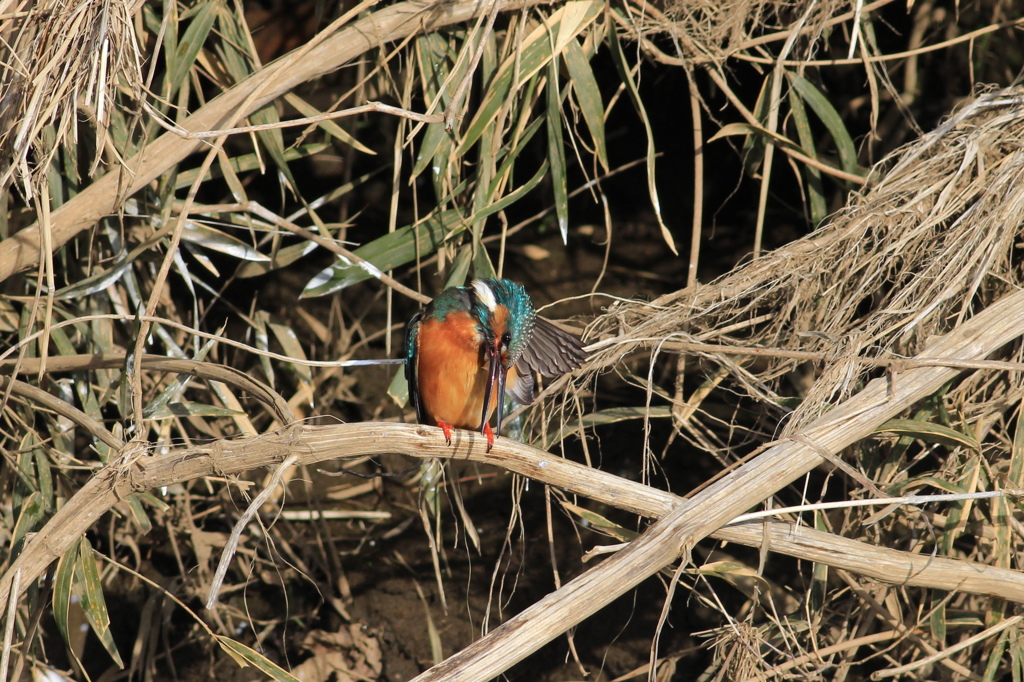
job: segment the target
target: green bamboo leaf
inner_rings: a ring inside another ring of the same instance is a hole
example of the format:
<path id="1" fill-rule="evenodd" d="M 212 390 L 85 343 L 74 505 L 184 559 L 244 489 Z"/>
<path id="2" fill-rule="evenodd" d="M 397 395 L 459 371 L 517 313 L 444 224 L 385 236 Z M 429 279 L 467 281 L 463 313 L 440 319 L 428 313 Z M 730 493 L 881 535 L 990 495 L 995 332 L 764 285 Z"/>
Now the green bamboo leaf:
<path id="1" fill-rule="evenodd" d="M 30 451 L 34 457 L 36 474 L 35 479 L 38 485 L 39 492 L 42 499 L 44 512 L 49 512 L 56 508 L 56 500 L 50 461 L 47 455 L 45 448 L 41 446 L 35 433 L 31 431 L 22 442 L 21 446 L 24 451 Z"/>
<path id="2" fill-rule="evenodd" d="M 763 583 L 766 588 L 769 584 L 752 567 L 734 560 L 723 560 L 703 564 L 692 570 L 694 574 L 715 576 L 729 580 L 733 578 L 754 578 Z"/>
<path id="3" fill-rule="evenodd" d="M 266 261 L 244 261 L 235 273 L 236 277 L 242 279 L 260 276 L 272 271 L 289 265 L 315 250 L 318 246 L 314 241 L 304 241 L 278 249 L 274 256 Z"/>
<path id="4" fill-rule="evenodd" d="M 78 554 L 77 545 L 67 550 L 59 559 L 53 585 L 53 613 L 56 623 L 64 641 L 70 649 L 71 643 L 69 636 L 69 617 L 75 571 Z"/>
<path id="5" fill-rule="evenodd" d="M 275 166 L 291 188 L 297 192 L 298 185 L 290 169 L 285 152 L 282 128 L 273 128 L 275 129 L 262 130 L 256 133 L 257 137 L 269 154 Z M 281 119 L 276 107 L 268 105 L 255 112 L 248 117 L 252 125 L 267 125 L 280 123 Z"/>
<path id="6" fill-rule="evenodd" d="M 927 442 L 940 444 L 949 447 L 965 447 L 976 452 L 980 452 L 980 443 L 973 435 L 960 432 L 940 424 L 908 419 L 894 419 L 881 424 L 874 433 L 889 433 L 916 438 Z"/>
<path id="7" fill-rule="evenodd" d="M 623 421 L 648 418 L 667 418 L 672 416 L 671 408 L 666 407 L 626 407 L 610 408 L 586 414 L 579 420 L 575 421 L 569 429 L 572 430 L 580 427 L 587 428 L 618 423 Z"/>
<path id="8" fill-rule="evenodd" d="M 241 11 L 230 11 L 226 9 L 218 13 L 219 29 L 226 39 L 217 44 L 217 52 L 226 71 L 237 84 L 253 74 L 255 61 L 252 55 L 242 50 L 241 46 L 247 46 L 251 44 L 248 26 Z M 255 136 L 266 150 L 278 171 L 293 190 L 297 185 L 286 159 L 282 128 L 274 128 L 256 132 Z M 282 122 L 276 106 L 266 105 L 247 117 L 253 125 L 270 125 Z"/>
<path id="9" fill-rule="evenodd" d="M 31 463 L 32 461 L 30 452 L 22 448 L 22 454 L 17 460 L 15 465 L 10 470 L 18 477 L 18 482 L 14 487 L 10 500 L 12 505 L 16 507 L 20 506 L 25 495 L 30 494 L 38 490 L 38 485 L 35 479 L 34 470 Z"/>
<path id="10" fill-rule="evenodd" d="M 519 50 L 504 61 L 483 97 L 479 109 L 467 129 L 463 139 L 456 152 L 456 156 L 463 156 L 491 125 L 513 89 L 513 78 L 517 77 L 516 88 L 530 79 L 552 59 L 551 32 L 556 32 L 555 54 L 599 16 L 605 5 L 594 0 L 572 0 L 557 10 L 525 38 Z"/>
<path id="11" fill-rule="evenodd" d="M 466 219 L 457 211 L 443 211 L 428 218 L 417 225 L 407 226 L 379 238 L 355 250 L 354 254 L 370 263 L 349 263 L 341 257 L 338 262 L 315 275 L 306 286 L 300 297 L 309 298 L 331 294 L 372 277 L 377 277 L 380 272 L 392 269 L 433 253 L 447 240 L 465 231 L 467 225 L 472 224 L 504 209 L 527 194 L 539 184 L 546 174 L 548 166 L 546 160 L 533 177 L 514 191 Z"/>
<path id="12" fill-rule="evenodd" d="M 908 494 L 905 491 L 911 490 L 916 491 L 925 486 L 930 486 L 949 493 L 960 494 L 967 492 L 964 486 L 932 476 L 920 476 L 896 483 L 889 487 L 890 494 L 897 496 Z"/>
<path id="13" fill-rule="evenodd" d="M 152 530 L 153 525 L 141 500 L 137 494 L 130 494 L 127 499 L 129 509 L 132 519 L 142 534 L 147 534 Z"/>
<path id="14" fill-rule="evenodd" d="M 532 178 L 512 192 L 507 194 L 499 200 L 491 204 L 473 218 L 484 218 L 503 210 L 517 201 L 538 186 L 547 174 L 549 166 L 546 159 Z"/>
<path id="15" fill-rule="evenodd" d="M 92 417 L 102 420 L 101 409 L 92 383 L 89 379 L 88 373 L 79 371 L 74 373 L 72 387 L 84 411 Z M 77 348 L 68 337 L 66 329 L 54 328 L 51 331 L 51 340 L 57 348 L 58 354 L 66 356 L 77 354 Z M 90 338 L 90 329 L 88 325 L 81 323 L 75 325 L 75 330 L 85 338 Z"/>
<path id="16" fill-rule="evenodd" d="M 123 670 L 124 666 L 109 628 L 110 622 L 109 614 L 102 591 L 102 586 L 94 551 L 84 536 L 79 543 L 79 559 L 76 565 L 75 575 L 81 592 L 81 602 L 85 616 L 91 627 L 117 666 Z"/>
<path id="17" fill-rule="evenodd" d="M 219 646 L 236 661 L 240 667 L 252 667 L 279 682 L 300 682 L 300 680 L 259 653 L 241 643 L 221 635 L 214 635 Z"/>
<path id="18" fill-rule="evenodd" d="M 487 249 L 483 247 L 482 242 L 478 242 L 478 246 L 473 251 L 473 271 L 477 277 L 485 278 L 496 277 L 497 275 Z"/>
<path id="19" fill-rule="evenodd" d="M 46 514 L 45 504 L 42 495 L 37 491 L 33 491 L 21 500 L 18 518 L 12 531 L 11 546 L 20 554 L 20 544 L 27 534 L 35 530 L 42 522 Z"/>
<path id="20" fill-rule="evenodd" d="M 191 69 L 217 18 L 220 2 L 208 1 L 196 6 L 194 14 L 179 43 L 174 44 L 171 35 L 165 35 L 167 68 L 166 83 L 169 88 L 168 95 L 173 95 L 186 80 L 187 73 Z M 183 14 L 180 20 L 186 19 L 189 14 Z M 174 24 L 177 22 L 171 21 L 167 24 Z"/>
<path id="21" fill-rule="evenodd" d="M 836 144 L 842 169 L 851 174 L 862 175 L 857 166 L 857 155 L 854 143 L 840 116 L 826 96 L 809 81 L 801 76 L 790 73 L 789 77 L 793 87 L 804 101 L 814 110 L 816 114 L 826 127 Z"/>
<path id="22" fill-rule="evenodd" d="M 561 506 L 578 517 L 593 529 L 617 539 L 622 542 L 629 542 L 637 538 L 640 534 L 635 531 L 627 529 L 596 512 L 576 505 L 565 500 L 560 500 Z"/>
<path id="23" fill-rule="evenodd" d="M 1003 659 L 1011 633 L 1016 643 L 1019 634 L 1015 627 L 1010 627 L 1002 632 L 988 655 L 988 662 L 984 673 L 982 677 L 983 682 L 993 682 L 1003 666 Z"/>
<path id="24" fill-rule="evenodd" d="M 418 38 L 416 45 L 416 59 L 425 98 L 428 102 L 433 102 L 441 91 L 441 98 L 438 103 L 439 111 L 447 105 L 450 99 L 449 90 L 440 91 L 449 76 L 451 67 L 458 56 L 452 51 L 449 41 L 442 34 L 435 32 Z M 451 157 L 451 152 L 454 146 L 453 137 L 442 124 L 427 124 L 411 174 L 416 179 L 429 165 L 435 177 L 443 176 Z M 468 67 L 468 60 L 464 60 L 459 73 L 451 82 L 458 83 Z M 476 47 L 466 44 L 465 48 L 471 51 Z"/>
<path id="25" fill-rule="evenodd" d="M 267 328 L 270 322 L 270 314 L 266 311 L 260 310 L 251 316 L 255 347 L 268 353 L 270 349 L 269 335 Z M 270 386 L 276 385 L 276 378 L 274 365 L 266 354 L 262 353 L 257 356 L 261 366 Z"/>
<path id="26" fill-rule="evenodd" d="M 405 376 L 404 366 L 396 372 L 391 381 L 388 388 L 387 393 L 398 406 L 403 408 L 408 404 L 409 396 L 408 382 Z"/>
<path id="27" fill-rule="evenodd" d="M 548 158 L 551 168 L 551 181 L 555 199 L 555 209 L 559 230 L 563 240 L 563 244 L 567 244 L 568 234 L 568 198 L 564 141 L 562 132 L 561 109 L 561 101 L 559 92 L 557 63 L 553 59 L 548 66 L 546 125 L 548 141 Z"/>
<path id="28" fill-rule="evenodd" d="M 185 241 L 215 252 L 231 256 L 240 260 L 259 262 L 269 262 L 271 259 L 253 247 L 237 238 L 203 223 L 192 220 L 187 220 L 182 231 L 181 239 Z"/>
<path id="29" fill-rule="evenodd" d="M 425 256 L 437 250 L 446 239 L 463 231 L 466 227 L 457 211 L 445 211 L 431 216 L 418 224 L 406 226 L 379 238 L 357 249 L 354 254 L 372 264 L 350 263 L 339 257 L 339 262 L 315 275 L 306 286 L 300 297 L 307 298 L 331 294 L 377 275 L 382 272 L 412 261 L 419 255 Z"/>
<path id="30" fill-rule="evenodd" d="M 659 224 L 663 238 L 673 254 L 678 255 L 678 251 L 672 235 L 662 217 L 656 182 L 656 151 L 652 127 L 645 106 L 634 81 L 621 44 L 617 35 L 611 34 L 608 39 L 614 62 L 618 70 L 621 81 L 625 86 L 634 107 L 644 126 L 647 138 L 647 146 L 646 161 L 648 181 L 648 190 L 652 206 Z"/>
<path id="31" fill-rule="evenodd" d="M 483 132 L 478 147 L 479 161 L 473 165 L 472 185 L 476 188 L 488 188 L 492 186 L 497 165 L 497 155 L 503 143 L 502 126 L 492 124 Z M 482 243 L 485 220 L 479 217 L 481 211 L 493 201 L 493 195 L 476 189 L 470 196 L 472 216 L 468 221 L 474 252 L 474 257 L 478 262 L 476 270 L 478 276 L 487 277 L 491 276 L 492 267 L 488 259 L 487 251 Z M 523 112 L 518 112 L 520 116 L 527 115 Z"/>
<path id="32" fill-rule="evenodd" d="M 527 126 L 521 135 L 518 142 L 514 148 L 506 154 L 498 155 L 502 160 L 501 165 L 496 173 L 491 185 L 488 190 L 491 197 L 497 191 L 497 187 L 508 177 L 511 176 L 516 161 L 529 142 L 546 122 L 546 118 L 536 117 Z M 547 166 L 545 162 L 545 169 Z"/>
<path id="33" fill-rule="evenodd" d="M 449 270 L 449 275 L 445 284 L 446 289 L 452 287 L 463 286 L 467 278 L 472 257 L 472 248 L 468 245 L 463 245 L 459 249 L 453 262 Z"/>
<path id="34" fill-rule="evenodd" d="M 444 469 L 439 459 L 432 459 L 423 462 L 420 467 L 421 474 L 419 488 L 419 492 L 431 517 L 435 519 L 440 523 L 439 510 L 443 503 L 443 491 Z"/>
<path id="35" fill-rule="evenodd" d="M 732 123 L 722 127 L 719 131 L 708 140 L 709 143 L 730 136 L 743 136 L 765 138 L 779 145 L 802 152 L 800 146 L 787 138 L 777 133 L 774 133 L 762 127 L 753 125 L 746 123 Z"/>
<path id="36" fill-rule="evenodd" d="M 787 94 L 792 113 L 792 117 L 803 152 L 812 159 L 817 159 L 815 142 L 803 102 L 794 89 L 789 88 Z M 827 211 L 821 171 L 809 165 L 802 166 L 807 182 L 807 190 L 810 203 L 810 213 L 813 224 L 817 225 L 826 217 Z"/>
<path id="37" fill-rule="evenodd" d="M 172 409 L 166 406 L 173 403 L 179 403 L 181 397 L 192 380 L 192 375 L 185 373 L 179 373 L 171 382 L 167 384 L 151 402 L 144 407 L 144 414 L 148 415 L 159 414 L 166 416 L 177 414 L 174 410 L 181 410 L 180 406 Z M 210 338 L 194 353 L 193 360 L 203 361 L 216 342 L 216 338 Z"/>
<path id="38" fill-rule="evenodd" d="M 765 150 L 765 141 L 761 136 L 751 135 L 744 141 L 741 151 L 745 173 L 749 176 L 754 176 L 758 171 L 764 158 Z M 773 71 L 764 78 L 753 112 L 755 120 L 762 124 L 766 123 L 769 117 L 771 84 L 773 75 L 777 72 Z M 757 126 L 751 126 L 753 130 L 761 129 L 764 134 L 771 135 L 768 130 Z M 710 141 L 714 141 L 718 136 L 712 136 Z M 727 125 L 719 135 L 731 126 Z"/>
<path id="39" fill-rule="evenodd" d="M 191 276 L 188 265 L 182 255 L 183 251 L 189 253 L 202 266 L 216 278 L 220 278 L 220 273 L 208 255 L 198 247 L 186 240 L 181 241 L 182 249 L 176 252 L 173 257 L 176 270 L 188 289 L 194 302 L 196 300 L 195 281 Z"/>
<path id="40" fill-rule="evenodd" d="M 95 274 L 77 281 L 72 284 L 57 291 L 55 295 L 55 300 L 68 300 L 83 299 L 105 289 L 119 280 L 131 268 L 133 260 L 120 252 L 113 262 L 114 266 L 107 270 L 101 270 Z"/>
<path id="41" fill-rule="evenodd" d="M 1019 488 L 1024 487 L 1024 402 L 1018 408 L 1018 413 L 1012 446 L 1010 463 L 1007 475 L 1009 486 L 1013 488 Z"/>
<path id="42" fill-rule="evenodd" d="M 820 612 L 826 602 L 828 591 L 827 587 L 829 570 L 828 565 L 815 561 L 812 566 L 812 578 L 809 592 L 807 597 L 808 601 L 808 606 L 812 613 Z M 824 516 L 820 511 L 816 511 L 813 515 L 815 530 L 828 533 L 830 530 L 824 520 Z"/>
<path id="43" fill-rule="evenodd" d="M 302 343 L 293 329 L 286 324 L 270 320 L 269 327 L 284 351 L 285 355 L 302 360 L 307 359 Z M 293 370 L 301 380 L 308 384 L 312 383 L 311 367 L 298 363 L 293 365 Z"/>
<path id="44" fill-rule="evenodd" d="M 287 162 L 314 156 L 330 148 L 330 144 L 318 141 L 296 147 L 289 148 L 285 153 L 284 157 Z M 229 157 L 228 164 L 233 172 L 238 173 L 260 169 L 261 164 L 260 156 L 254 153 Z M 200 169 L 195 168 L 182 171 L 174 178 L 173 186 L 177 190 L 186 189 L 194 183 Z M 215 166 L 210 168 L 203 181 L 223 177 L 223 169 Z"/>
<path id="45" fill-rule="evenodd" d="M 340 126 L 335 120 L 328 119 L 314 124 L 327 134 L 340 142 L 368 155 L 376 155 L 376 152 L 363 144 Z M 324 113 L 294 93 L 287 93 L 284 100 L 304 117 L 315 117 Z"/>
<path id="46" fill-rule="evenodd" d="M 227 184 L 230 191 L 235 202 L 244 203 L 249 200 L 245 187 L 232 166 L 230 157 L 221 148 L 217 155 L 217 165 L 220 170 L 220 174 Z"/>
<path id="47" fill-rule="evenodd" d="M 7 334 L 15 332 L 18 327 L 18 314 L 13 305 L 12 301 L 4 297 L 0 297 L 0 332 Z M 4 220 L 9 216 L 0 215 L 0 220 Z M 8 232 L 0 232 L 0 235 L 10 234 Z"/>
<path id="48" fill-rule="evenodd" d="M 191 416 L 212 418 L 217 417 L 232 417 L 244 414 L 243 412 L 226 408 L 220 406 L 184 401 L 178 401 L 164 403 L 144 412 L 146 418 L 159 420 L 177 417 Z"/>
<path id="49" fill-rule="evenodd" d="M 940 537 L 940 551 L 944 554 L 952 553 L 954 545 L 966 528 L 974 504 L 974 500 L 964 500 L 950 505 L 945 528 Z M 979 457 L 971 457 L 963 468 L 959 480 L 966 493 L 971 493 L 977 491 L 982 469 Z"/>
<path id="50" fill-rule="evenodd" d="M 591 135 L 599 162 L 606 171 L 609 167 L 605 135 L 604 112 L 604 103 L 591 65 L 578 41 L 574 38 L 566 46 L 563 56 L 580 109 Z"/>
<path id="51" fill-rule="evenodd" d="M 1011 664 L 1012 678 L 1013 682 L 1022 682 L 1024 679 L 1024 647 L 1020 646 L 1021 633 L 1019 626 L 1013 626 L 1006 631 L 1011 632 L 1014 638 L 1015 646 L 1010 647 Z"/>

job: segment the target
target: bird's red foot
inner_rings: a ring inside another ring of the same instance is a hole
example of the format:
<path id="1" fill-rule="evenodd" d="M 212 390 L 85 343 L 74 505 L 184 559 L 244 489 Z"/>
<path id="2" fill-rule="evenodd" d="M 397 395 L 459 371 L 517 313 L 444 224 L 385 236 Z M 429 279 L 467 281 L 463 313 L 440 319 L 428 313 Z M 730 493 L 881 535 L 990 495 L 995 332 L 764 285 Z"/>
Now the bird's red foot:
<path id="1" fill-rule="evenodd" d="M 489 423 L 485 423 L 483 428 L 483 432 L 487 440 L 488 445 L 487 446 L 486 452 L 490 452 L 490 451 L 494 444 L 495 439 L 495 435 Z"/>
<path id="2" fill-rule="evenodd" d="M 452 431 L 453 427 L 449 424 L 443 421 L 438 420 L 437 425 L 440 429 L 441 428 L 445 436 L 446 444 L 450 446 L 452 442 Z"/>

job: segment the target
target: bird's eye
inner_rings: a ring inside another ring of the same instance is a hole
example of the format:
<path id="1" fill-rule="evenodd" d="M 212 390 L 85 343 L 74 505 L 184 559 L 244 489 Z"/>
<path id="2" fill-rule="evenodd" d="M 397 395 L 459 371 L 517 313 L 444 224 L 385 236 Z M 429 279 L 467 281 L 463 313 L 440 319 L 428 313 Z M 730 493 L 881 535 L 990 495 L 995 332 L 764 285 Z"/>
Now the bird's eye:
<path id="1" fill-rule="evenodd" d="M 503 333 L 501 339 L 502 345 L 507 346 L 511 343 L 511 334 L 507 331 Z"/>

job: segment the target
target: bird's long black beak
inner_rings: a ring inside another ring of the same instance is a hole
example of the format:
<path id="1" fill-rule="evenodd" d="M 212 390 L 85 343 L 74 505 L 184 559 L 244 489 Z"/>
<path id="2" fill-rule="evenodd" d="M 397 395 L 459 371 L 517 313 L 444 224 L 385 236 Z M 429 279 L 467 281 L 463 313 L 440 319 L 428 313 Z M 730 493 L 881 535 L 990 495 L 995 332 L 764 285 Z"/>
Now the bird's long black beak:
<path id="1" fill-rule="evenodd" d="M 501 365 L 501 361 L 500 354 L 496 354 L 497 376 L 498 384 L 496 414 L 496 426 L 494 432 L 496 438 L 500 433 L 502 425 L 505 389 L 507 377 L 507 369 Z"/>
<path id="2" fill-rule="evenodd" d="M 481 433 L 484 433 L 488 422 L 489 411 L 492 392 L 496 380 L 498 385 L 497 400 L 497 426 L 494 432 L 497 436 L 500 431 L 503 413 L 503 396 L 506 382 L 507 372 L 501 363 L 501 354 L 492 349 L 488 349 L 489 357 L 489 367 L 488 378 L 484 397 L 481 424 Z"/>

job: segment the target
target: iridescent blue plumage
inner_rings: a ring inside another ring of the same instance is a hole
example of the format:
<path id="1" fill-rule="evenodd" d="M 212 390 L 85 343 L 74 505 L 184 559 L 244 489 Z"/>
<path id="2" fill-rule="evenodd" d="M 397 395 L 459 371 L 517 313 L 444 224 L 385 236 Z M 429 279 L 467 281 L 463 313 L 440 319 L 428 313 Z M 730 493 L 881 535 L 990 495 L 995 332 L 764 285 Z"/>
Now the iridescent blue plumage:
<path id="1" fill-rule="evenodd" d="M 481 333 L 493 343 L 495 330 L 500 323 L 496 318 L 500 315 L 506 314 L 501 307 L 507 311 L 507 320 L 505 327 L 510 336 L 507 345 L 508 366 L 513 365 L 529 345 L 535 324 L 536 315 L 531 299 L 521 284 L 504 279 L 475 280 L 471 289 L 475 292 L 479 292 L 481 287 L 486 287 L 490 292 L 496 305 L 494 310 L 488 307 L 486 296 L 477 295 L 471 314 L 479 320 Z"/>

